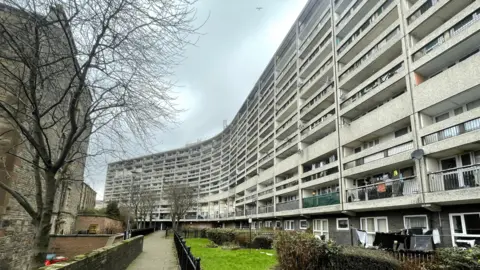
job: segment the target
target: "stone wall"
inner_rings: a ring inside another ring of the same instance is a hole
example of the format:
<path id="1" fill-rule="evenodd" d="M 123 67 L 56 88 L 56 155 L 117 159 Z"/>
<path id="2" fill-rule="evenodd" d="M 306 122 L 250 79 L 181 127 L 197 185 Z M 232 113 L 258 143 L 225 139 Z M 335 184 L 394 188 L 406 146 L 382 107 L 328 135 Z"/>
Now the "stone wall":
<path id="1" fill-rule="evenodd" d="M 56 264 L 52 266 L 48 266 L 39 268 L 43 270 L 56 270 L 60 269 L 67 270 L 122 270 L 126 269 L 129 265 L 143 250 L 143 236 L 138 236 L 127 240 L 124 240 L 111 246 L 101 248 L 86 254 L 77 256 L 72 260 L 68 262 Z"/>
<path id="2" fill-rule="evenodd" d="M 87 253 L 93 250 L 113 244 L 117 238 L 123 239 L 123 234 L 118 235 L 51 235 L 49 245 L 49 251 L 60 256 L 64 256 L 68 258 L 72 258 L 77 255 Z"/>
<path id="3" fill-rule="evenodd" d="M 123 232 L 123 225 L 122 221 L 103 216 L 89 215 L 81 214 L 83 215 L 78 215 L 76 221 L 75 232 L 87 230 L 91 224 L 98 224 L 98 233 L 119 233 Z"/>

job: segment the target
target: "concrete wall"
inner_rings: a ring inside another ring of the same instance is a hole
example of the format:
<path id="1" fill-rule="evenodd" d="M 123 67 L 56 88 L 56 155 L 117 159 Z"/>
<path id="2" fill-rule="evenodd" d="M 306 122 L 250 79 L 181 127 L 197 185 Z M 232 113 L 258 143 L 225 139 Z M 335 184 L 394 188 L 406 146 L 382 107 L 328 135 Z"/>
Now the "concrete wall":
<path id="1" fill-rule="evenodd" d="M 98 229 L 97 233 L 119 233 L 123 232 L 123 225 L 122 221 L 117 220 L 102 216 L 88 215 L 78 215 L 76 221 L 75 232 L 82 230 L 87 230 L 91 224 L 98 224 Z"/>
<path id="2" fill-rule="evenodd" d="M 72 261 L 64 263 L 57 263 L 56 265 L 39 268 L 45 270 L 56 270 L 60 269 L 69 270 L 122 270 L 126 269 L 131 262 L 143 251 L 143 236 L 138 236 L 131 239 L 125 240 L 110 246 L 97 249 L 87 254 L 76 256 Z"/>

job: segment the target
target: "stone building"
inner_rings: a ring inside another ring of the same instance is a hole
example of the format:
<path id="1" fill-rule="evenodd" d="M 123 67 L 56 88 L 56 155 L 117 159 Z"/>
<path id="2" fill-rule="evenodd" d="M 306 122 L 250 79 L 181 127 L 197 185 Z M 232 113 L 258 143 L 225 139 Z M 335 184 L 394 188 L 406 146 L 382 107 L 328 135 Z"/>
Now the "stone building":
<path id="1" fill-rule="evenodd" d="M 32 224 L 32 219 L 22 206 L 4 190 L 0 187 L 0 270 L 28 269 L 34 235 L 34 228 Z M 0 113 L 0 181 L 22 194 L 25 198 L 35 208 L 35 201 L 36 189 L 33 172 L 32 164 L 19 157 L 26 157 L 32 154 L 28 145 L 19 143 L 23 135 L 9 123 L 5 116 Z M 85 158 L 81 158 L 73 162 L 68 171 L 68 178 L 62 181 L 56 196 L 52 219 L 52 233 L 70 233 L 74 228 L 74 223 L 78 210 L 94 205 L 95 192 L 87 185 L 83 181 Z M 4 31 L 0 31 L 0 60 L 3 66 L 0 70 L 0 99 L 5 103 L 15 104 L 24 97 L 19 89 L 18 95 L 13 94 L 16 90 L 15 83 L 10 84 L 5 74 L 8 67 L 15 70 L 25 68 L 21 63 L 5 60 L 11 52 L 6 41 Z M 59 9 L 52 9 L 49 15 L 30 14 L 0 3 L 0 23 L 10 22 L 10 25 L 21 24 L 32 18 L 44 20 L 48 20 L 52 18 L 58 13 Z M 84 142 L 78 145 L 79 153 L 85 153 L 88 147 L 88 142 Z M 29 28 L 23 33 L 25 37 L 20 32 L 16 38 L 28 40 Z M 56 137 L 53 133 L 58 131 L 56 126 L 46 132 L 45 136 Z M 67 42 L 63 40 L 52 45 L 56 47 L 53 51 L 60 49 Z M 46 33 L 56 39 L 60 39 L 57 33 L 59 29 L 55 28 L 51 33 Z M 70 73 L 75 63 L 71 63 L 70 66 L 62 67 Z M 53 147 L 60 144 L 58 140 L 49 141 Z M 48 94 L 55 94 L 55 87 L 50 87 Z M 23 107 L 13 107 L 19 111 Z M 58 85 L 65 84 L 61 80 Z"/>

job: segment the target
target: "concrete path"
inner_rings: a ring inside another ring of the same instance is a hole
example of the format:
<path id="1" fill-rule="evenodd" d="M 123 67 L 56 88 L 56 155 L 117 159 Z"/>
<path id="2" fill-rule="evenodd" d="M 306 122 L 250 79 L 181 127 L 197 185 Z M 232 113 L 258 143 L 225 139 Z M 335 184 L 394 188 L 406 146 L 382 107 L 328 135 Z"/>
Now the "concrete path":
<path id="1" fill-rule="evenodd" d="M 179 270 L 177 255 L 174 245 L 173 238 L 165 238 L 165 231 L 158 231 L 144 238 L 143 252 L 131 263 L 127 270 Z"/>

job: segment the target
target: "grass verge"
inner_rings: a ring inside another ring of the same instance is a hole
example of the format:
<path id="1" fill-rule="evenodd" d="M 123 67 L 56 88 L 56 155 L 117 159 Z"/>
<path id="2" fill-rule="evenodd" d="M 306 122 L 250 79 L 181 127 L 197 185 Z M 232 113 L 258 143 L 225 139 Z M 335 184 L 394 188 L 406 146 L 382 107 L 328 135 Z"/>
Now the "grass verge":
<path id="1" fill-rule="evenodd" d="M 276 254 L 275 250 L 237 249 L 239 250 L 224 250 L 219 247 L 217 248 L 207 248 L 206 246 L 211 240 L 199 238 L 186 239 L 187 245 L 191 247 L 191 251 L 194 256 L 201 258 L 201 268 L 205 270 L 223 270 L 227 269 L 232 270 L 242 270 L 246 269 L 253 270 L 267 270 L 272 268 L 277 262 Z M 273 254 L 268 256 L 266 253 Z"/>

